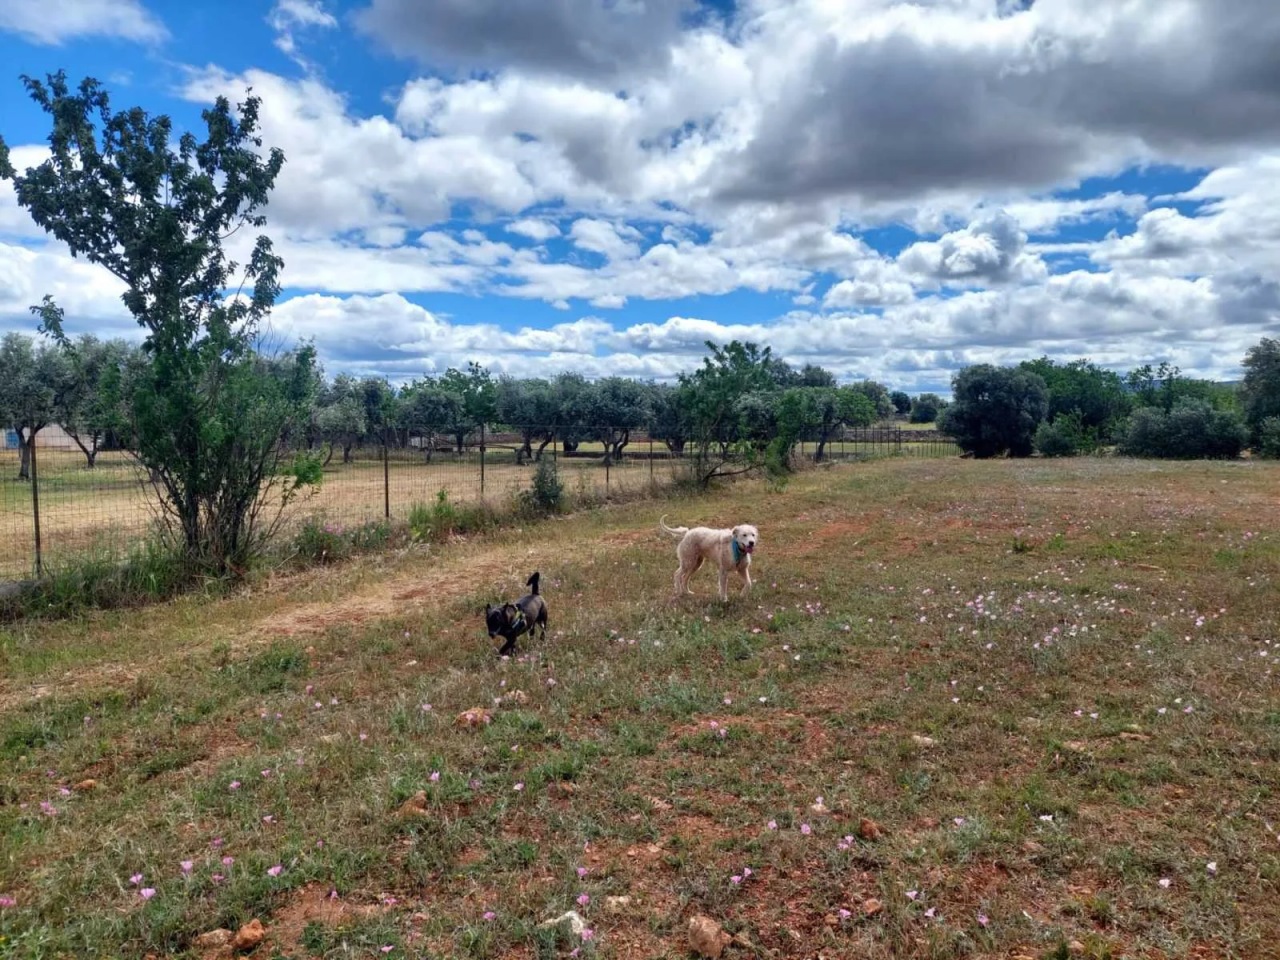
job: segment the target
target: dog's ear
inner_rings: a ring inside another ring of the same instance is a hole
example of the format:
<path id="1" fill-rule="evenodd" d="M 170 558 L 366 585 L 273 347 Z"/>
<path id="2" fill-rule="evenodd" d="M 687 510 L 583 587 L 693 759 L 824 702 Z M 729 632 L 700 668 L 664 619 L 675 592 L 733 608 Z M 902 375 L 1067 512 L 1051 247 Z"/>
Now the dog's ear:
<path id="1" fill-rule="evenodd" d="M 734 526 L 731 530 L 731 537 L 736 540 L 738 538 L 740 530 L 740 526 Z"/>

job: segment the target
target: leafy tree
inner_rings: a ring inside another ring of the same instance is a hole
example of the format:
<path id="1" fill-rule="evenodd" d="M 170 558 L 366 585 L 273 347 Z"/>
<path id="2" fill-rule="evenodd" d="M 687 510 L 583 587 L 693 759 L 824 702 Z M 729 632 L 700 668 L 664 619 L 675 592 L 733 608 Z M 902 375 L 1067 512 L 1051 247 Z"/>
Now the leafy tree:
<path id="1" fill-rule="evenodd" d="M 1239 398 L 1234 388 L 1209 381 L 1185 377 L 1177 366 L 1163 362 L 1155 369 L 1148 364 L 1129 372 L 1125 378 L 1125 383 L 1133 397 L 1133 406 L 1138 407 L 1156 407 L 1168 413 L 1182 400 L 1196 399 L 1204 401 L 1216 409 L 1226 411 L 1239 409 Z"/>
<path id="2" fill-rule="evenodd" d="M 786 391 L 779 402 L 778 433 L 787 444 L 787 459 L 790 460 L 790 447 L 800 440 L 812 440 L 818 444 L 813 459 L 821 462 L 825 457 L 826 445 L 845 427 L 864 427 L 876 422 L 877 410 L 865 392 L 853 387 L 833 388 L 802 388 Z"/>
<path id="3" fill-rule="evenodd" d="M 489 372 L 473 360 L 464 372 L 450 367 L 437 382 L 441 388 L 457 399 L 457 418 L 449 427 L 456 444 L 456 452 L 461 455 L 464 451 L 466 438 L 482 426 L 494 421 L 497 415 L 497 399 L 496 386 Z"/>
<path id="4" fill-rule="evenodd" d="M 0 342 L 0 426 L 10 426 L 17 432 L 19 447 L 19 480 L 30 480 L 31 448 L 39 431 L 55 421 L 64 397 L 72 385 L 72 373 L 64 355 L 47 343 L 37 344 L 31 337 L 16 333 L 7 333 Z"/>
<path id="5" fill-rule="evenodd" d="M 554 409 L 556 413 L 557 429 L 564 451 L 570 453 L 576 451 L 578 444 L 591 434 L 590 422 L 591 386 L 582 375 L 574 373 L 561 373 L 554 379 L 552 389 Z"/>
<path id="6" fill-rule="evenodd" d="M 884 385 L 874 380 L 865 380 L 851 384 L 850 388 L 864 394 L 871 402 L 875 410 L 876 419 L 881 420 L 891 418 L 894 413 L 894 406 L 890 398 L 890 390 Z"/>
<path id="7" fill-rule="evenodd" d="M 745 473 L 764 467 L 764 460 L 740 433 L 741 417 L 738 399 L 750 393 L 775 391 L 777 363 L 768 347 L 760 348 L 756 343 L 733 341 L 721 347 L 708 340 L 709 356 L 704 358 L 702 367 L 690 374 L 682 374 L 680 380 L 688 399 L 687 412 L 697 455 L 696 469 L 698 482 L 704 487 L 717 477 Z"/>
<path id="8" fill-rule="evenodd" d="M 495 413 L 499 421 L 520 431 L 522 443 L 517 455 L 517 462 L 522 463 L 527 459 L 540 460 L 545 447 L 554 440 L 556 423 L 556 404 L 552 384 L 544 379 L 519 379 L 504 375 L 497 380 L 495 395 Z M 536 454 L 532 447 L 536 440 L 540 444 Z"/>
<path id="9" fill-rule="evenodd" d="M 909 417 L 909 422 L 915 424 L 934 423 L 948 404 L 935 393 L 922 393 L 911 402 Z"/>
<path id="10" fill-rule="evenodd" d="M 125 366 L 129 361 L 132 348 L 122 340 L 102 341 L 89 334 L 83 334 L 66 350 L 71 373 L 66 390 L 58 397 L 55 414 L 57 419 L 85 456 L 88 469 L 94 469 L 98 453 L 109 436 L 120 436 L 129 432 L 124 390 Z"/>
<path id="11" fill-rule="evenodd" d="M 1268 419 L 1280 417 L 1280 341 L 1264 337 L 1259 343 L 1248 350 L 1242 363 L 1244 375 L 1239 392 L 1244 418 L 1251 431 L 1253 443 L 1258 444 L 1262 439 L 1262 426 Z"/>
<path id="12" fill-rule="evenodd" d="M 585 397 L 588 403 L 584 418 L 594 437 L 605 446 L 605 461 L 607 465 L 621 459 L 624 449 L 630 440 L 631 432 L 644 424 L 649 416 L 649 392 L 643 383 L 627 378 L 610 376 L 591 385 Z"/>
<path id="13" fill-rule="evenodd" d="M 798 385 L 802 387 L 820 388 L 829 387 L 833 388 L 837 386 L 837 380 L 834 374 L 820 366 L 810 363 L 803 366 L 798 373 Z"/>
<path id="14" fill-rule="evenodd" d="M 1034 433 L 1048 411 L 1048 390 L 1042 377 L 1024 370 L 996 367 L 989 364 L 978 364 L 961 370 L 952 380 L 954 400 L 943 413 L 938 428 L 953 437 L 962 450 L 978 458 L 988 458 L 1008 454 L 1015 457 L 1026 457 L 1032 453 Z"/>
<path id="15" fill-rule="evenodd" d="M 356 392 L 364 412 L 366 428 L 365 438 L 384 445 L 389 444 L 396 426 L 400 418 L 400 402 L 396 389 L 383 377 L 366 376 L 358 381 Z"/>
<path id="16" fill-rule="evenodd" d="M 265 236 L 258 237 L 243 271 L 227 257 L 223 242 L 234 233 L 266 224 L 261 213 L 285 159 L 278 149 L 263 155 L 258 134 L 259 99 L 250 96 L 235 109 L 221 96 L 202 114 L 206 133 L 202 142 L 190 131 L 175 138 L 171 121 L 138 108 L 113 113 L 106 90 L 89 78 L 72 91 L 62 71 L 42 82 L 23 76 L 28 94 L 52 118 L 49 159 L 19 176 L 10 162 L 8 146 L 0 139 L 0 177 L 13 180 L 18 203 L 75 255 L 102 266 L 125 284 L 124 304 L 145 331 L 143 347 L 148 362 L 130 393 L 138 456 L 157 483 L 167 528 L 186 558 L 217 574 L 241 570 L 280 518 L 283 507 L 313 472 L 284 469 L 279 439 L 307 415 L 314 353 L 308 347 L 298 352 L 291 382 L 277 379 L 257 355 L 260 327 L 278 297 L 281 262 Z M 44 328 L 64 344 L 63 313 L 49 297 L 39 309 Z M 281 494 L 274 516 L 266 511 L 271 491 Z"/>
<path id="17" fill-rule="evenodd" d="M 763 454 L 772 440 L 778 436 L 778 400 L 783 394 L 778 391 L 757 390 L 740 395 L 734 407 L 738 422 L 736 433 L 742 440 L 746 441 L 757 454 Z M 788 393 L 803 388 L 791 388 Z"/>
<path id="18" fill-rule="evenodd" d="M 905 391 L 898 390 L 890 393 L 889 397 L 890 401 L 893 405 L 895 412 L 900 416 L 907 416 L 911 410 L 912 406 L 912 399 Z"/>
<path id="19" fill-rule="evenodd" d="M 652 388 L 647 426 L 650 437 L 664 443 L 674 455 L 682 456 L 686 445 L 690 440 L 692 429 L 688 413 L 689 401 L 689 388 L 685 386 L 674 387 L 655 384 Z"/>
<path id="20" fill-rule="evenodd" d="M 351 463 L 353 449 L 368 432 L 369 427 L 364 395 L 359 386 L 359 382 L 349 375 L 341 374 L 318 395 L 314 421 L 321 440 L 329 445 L 329 450 L 324 462 L 326 466 L 333 457 L 335 446 L 341 447 L 343 464 Z"/>
<path id="21" fill-rule="evenodd" d="M 1065 364 L 1058 364 L 1046 357 L 1020 364 L 1020 368 L 1038 375 L 1045 381 L 1049 394 L 1048 420 L 1055 421 L 1060 417 L 1074 415 L 1073 426 L 1068 432 L 1073 435 L 1078 449 L 1093 449 L 1111 440 L 1116 429 L 1123 421 L 1131 406 L 1131 397 L 1120 375 L 1101 368 L 1084 358 Z"/>
<path id="22" fill-rule="evenodd" d="M 424 457 L 430 462 L 435 450 L 437 432 L 449 432 L 461 418 L 461 402 L 457 395 L 447 390 L 433 380 L 412 383 L 402 391 L 399 406 L 399 422 L 411 435 L 416 434 L 421 438 Z"/>

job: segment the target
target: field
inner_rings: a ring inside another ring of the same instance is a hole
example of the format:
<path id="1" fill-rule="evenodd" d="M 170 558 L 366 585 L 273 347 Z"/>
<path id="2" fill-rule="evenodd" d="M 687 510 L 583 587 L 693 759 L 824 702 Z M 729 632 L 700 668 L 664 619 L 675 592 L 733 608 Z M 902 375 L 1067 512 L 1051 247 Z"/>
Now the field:
<path id="1" fill-rule="evenodd" d="M 1277 468 L 1263 463 L 1157 463 L 1109 459 L 986 462 L 900 458 L 804 472 L 783 493 L 745 482 L 713 496 L 626 504 L 437 547 L 425 546 L 259 583 L 228 599 L 191 597 L 148 609 L 0 629 L 0 925 L 0 958 L 227 956 L 199 935 L 262 920 L 261 957 L 687 958 L 691 916 L 707 914 L 733 936 L 726 958 L 1263 957 L 1280 955 L 1280 708 L 1276 688 Z M 755 521 L 762 532 L 751 598 L 714 603 L 714 575 L 700 571 L 691 597 L 669 603 L 674 547 L 654 532 L 662 513 L 675 523 Z M 531 569 L 541 570 L 553 629 L 516 661 L 497 661 L 480 625 L 484 602 L 516 595 Z M 574 909 L 588 931 L 560 937 L 537 924 Z M 466 729 L 454 717 L 473 706 L 491 711 L 491 723 Z"/>
<path id="2" fill-rule="evenodd" d="M 429 464 L 419 456 L 400 453 L 389 462 L 386 474 L 376 451 L 363 451 L 350 464 L 342 464 L 340 452 L 326 469 L 323 482 L 291 509 L 290 518 L 319 517 L 340 524 L 360 524 L 383 519 L 389 509 L 391 518 L 404 520 L 414 505 L 433 501 L 441 489 L 456 503 L 474 501 L 483 495 L 497 501 L 531 485 L 534 465 L 516 466 L 512 452 L 503 450 L 488 454 L 482 490 L 479 454 L 437 454 Z M 134 464 L 123 454 L 102 454 L 94 471 L 86 470 L 81 454 L 40 451 L 37 456 L 42 543 L 46 562 L 57 566 L 93 550 L 121 554 L 144 539 L 155 522 L 157 500 Z M 17 458 L 11 451 L 0 453 L 0 541 L 8 546 L 0 560 L 0 579 L 29 577 L 34 566 L 34 531 L 30 484 L 16 482 Z M 628 460 L 606 472 L 597 459 L 561 459 L 561 479 L 570 493 L 581 488 L 622 490 L 648 484 L 650 473 L 648 462 Z M 654 477 L 660 480 L 669 475 L 670 465 L 660 460 L 654 466 Z"/>
<path id="3" fill-rule="evenodd" d="M 404 521 L 416 504 L 432 502 L 442 489 L 455 504 L 484 498 L 498 503 L 531 486 L 535 465 L 517 465 L 513 449 L 493 445 L 487 454 L 482 475 L 479 452 L 470 449 L 466 454 L 438 453 L 428 462 L 415 452 L 395 451 L 385 473 L 378 449 L 358 450 L 351 463 L 342 464 L 340 452 L 325 469 L 323 482 L 289 509 L 293 524 L 310 517 L 350 526 L 390 518 Z M 53 569 L 91 553 L 120 556 L 145 539 L 157 520 L 157 499 L 132 460 L 125 453 L 101 453 L 94 470 L 85 469 L 85 458 L 76 451 L 39 451 L 37 457 L 43 561 Z M 657 444 L 658 459 L 648 459 L 649 445 L 644 441 L 631 449 L 642 457 L 626 458 L 606 471 L 602 462 L 603 448 L 600 444 L 582 443 L 582 457 L 558 457 L 556 447 L 548 447 L 547 454 L 556 457 L 567 492 L 616 493 L 669 482 L 673 466 Z M 0 557 L 0 580 L 28 578 L 35 568 L 35 535 L 31 484 L 16 481 L 18 463 L 16 451 L 0 451 L 0 543 L 7 545 Z M 909 456 L 953 455 L 954 447 L 947 443 L 895 444 L 882 439 L 876 442 L 833 442 L 829 447 L 831 458 L 882 456 L 891 453 Z M 801 455 L 812 454 L 813 444 L 800 445 Z"/>

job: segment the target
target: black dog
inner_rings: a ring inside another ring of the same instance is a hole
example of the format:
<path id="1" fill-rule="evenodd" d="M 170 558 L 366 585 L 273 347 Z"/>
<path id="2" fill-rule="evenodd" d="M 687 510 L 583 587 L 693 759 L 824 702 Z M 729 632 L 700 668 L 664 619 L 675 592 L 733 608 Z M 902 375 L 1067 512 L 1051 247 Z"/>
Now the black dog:
<path id="1" fill-rule="evenodd" d="M 505 642 L 498 652 L 501 657 L 511 655 L 515 649 L 517 638 L 526 633 L 532 634 L 535 626 L 541 626 L 540 639 L 545 640 L 548 618 L 547 605 L 539 593 L 540 574 L 535 571 L 526 582 L 532 591 L 513 603 L 506 603 L 499 606 L 486 605 L 485 618 L 490 639 L 501 636 Z"/>

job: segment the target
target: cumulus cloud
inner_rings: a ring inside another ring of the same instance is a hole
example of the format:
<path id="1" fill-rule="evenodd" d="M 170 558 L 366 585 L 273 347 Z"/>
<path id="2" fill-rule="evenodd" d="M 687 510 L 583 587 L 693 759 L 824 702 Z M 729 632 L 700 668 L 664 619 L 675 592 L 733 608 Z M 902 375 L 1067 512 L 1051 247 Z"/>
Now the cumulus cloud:
<path id="1" fill-rule="evenodd" d="M 61 0 L 51 3 L 40 0 L 6 0 L 0 7 L 0 31 L 12 32 L 34 44 L 59 45 L 68 40 L 88 36 L 111 37 L 146 43 L 157 43 L 169 35 L 163 24 L 137 0 Z"/>
<path id="2" fill-rule="evenodd" d="M 357 25 L 396 54 L 417 59 L 435 67 L 491 70 L 514 67 L 541 72 L 607 79 L 634 68 L 658 69 L 669 60 L 671 45 L 680 32 L 682 16 L 697 5 L 690 0 L 641 0 L 632 3 L 613 0 L 433 0 L 429 4 L 411 0 L 375 0 L 356 16 Z"/>
<path id="3" fill-rule="evenodd" d="M 964 229 L 947 234 L 937 241 L 927 241 L 914 244 L 903 251 L 897 261 L 904 271 L 934 284 L 953 285 L 995 284 L 1043 279 L 1047 273 L 1045 266 L 1036 255 L 1026 253 L 1027 237 L 1013 218 L 1003 212 L 997 212 L 971 224 Z"/>

